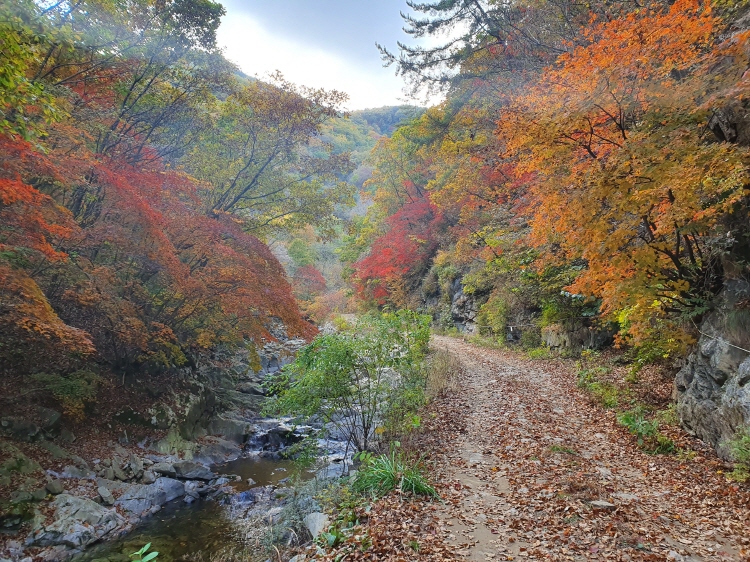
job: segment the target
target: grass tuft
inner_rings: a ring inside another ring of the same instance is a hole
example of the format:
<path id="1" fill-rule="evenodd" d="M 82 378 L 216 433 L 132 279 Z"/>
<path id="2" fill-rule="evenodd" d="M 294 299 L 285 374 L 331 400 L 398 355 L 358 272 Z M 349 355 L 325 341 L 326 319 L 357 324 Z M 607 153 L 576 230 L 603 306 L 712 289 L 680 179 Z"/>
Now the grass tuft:
<path id="1" fill-rule="evenodd" d="M 361 455 L 363 462 L 354 478 L 352 486 L 355 491 L 375 497 L 381 497 L 396 489 L 401 492 L 432 497 L 437 497 L 437 492 L 427 481 L 423 473 L 421 461 L 407 458 L 393 450 L 389 455 L 372 456 L 367 454 Z"/>

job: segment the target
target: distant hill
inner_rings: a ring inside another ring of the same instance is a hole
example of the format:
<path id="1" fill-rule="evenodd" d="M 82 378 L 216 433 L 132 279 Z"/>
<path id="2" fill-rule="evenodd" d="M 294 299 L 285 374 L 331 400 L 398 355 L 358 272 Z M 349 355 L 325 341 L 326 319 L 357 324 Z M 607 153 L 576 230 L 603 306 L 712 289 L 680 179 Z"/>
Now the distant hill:
<path id="1" fill-rule="evenodd" d="M 336 118 L 323 125 L 320 139 L 333 145 L 335 153 L 350 152 L 352 160 L 357 166 L 356 170 L 346 179 L 360 188 L 370 176 L 372 171 L 366 160 L 380 137 L 385 136 L 390 136 L 393 132 L 402 122 L 420 116 L 425 109 L 413 106 L 388 106 L 379 108 L 360 110 L 351 113 L 349 117 Z"/>
<path id="2" fill-rule="evenodd" d="M 363 121 L 366 123 L 380 135 L 390 136 L 397 127 L 403 122 L 407 120 L 419 117 L 424 113 L 425 108 L 421 107 L 406 105 L 400 106 L 387 106 L 376 108 L 365 109 L 352 112 L 351 117 L 352 121 Z"/>

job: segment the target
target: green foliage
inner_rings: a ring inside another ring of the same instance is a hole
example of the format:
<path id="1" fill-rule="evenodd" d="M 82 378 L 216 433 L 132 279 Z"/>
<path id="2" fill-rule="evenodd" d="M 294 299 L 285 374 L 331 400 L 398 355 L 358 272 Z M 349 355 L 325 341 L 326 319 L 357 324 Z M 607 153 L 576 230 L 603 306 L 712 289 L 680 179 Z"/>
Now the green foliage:
<path id="1" fill-rule="evenodd" d="M 750 427 L 742 427 L 736 433 L 734 437 L 726 443 L 732 455 L 735 462 L 735 467 L 733 471 L 730 475 L 732 479 L 742 482 L 747 482 L 750 478 Z"/>
<path id="2" fill-rule="evenodd" d="M 675 403 L 671 403 L 666 409 L 656 412 L 655 419 L 661 424 L 673 426 L 679 426 L 679 417 L 677 412 Z"/>
<path id="3" fill-rule="evenodd" d="M 427 308 L 426 312 L 430 313 L 434 320 L 433 323 L 433 328 L 435 332 L 441 335 L 457 335 L 458 331 L 452 315 L 450 303 L 442 303 L 436 306 Z"/>
<path id="4" fill-rule="evenodd" d="M 522 347 L 527 350 L 539 348 L 542 345 L 541 332 L 539 327 L 533 325 L 522 328 L 520 343 Z"/>
<path id="5" fill-rule="evenodd" d="M 577 374 L 577 386 L 591 394 L 604 408 L 615 408 L 619 402 L 619 391 L 616 386 L 608 382 L 599 380 L 600 375 L 608 373 L 609 369 L 605 367 L 594 367 L 580 370 Z"/>
<path id="6" fill-rule="evenodd" d="M 309 265 L 313 265 L 317 259 L 317 255 L 314 249 L 303 240 L 299 239 L 294 239 L 288 246 L 287 250 L 296 267 L 303 267 Z"/>
<path id="7" fill-rule="evenodd" d="M 354 478 L 352 486 L 355 491 L 377 498 L 387 494 L 394 489 L 402 493 L 408 493 L 433 497 L 437 497 L 437 492 L 427 481 L 424 475 L 421 459 L 415 459 L 409 458 L 397 452 L 394 446 L 389 454 L 376 456 L 368 455 L 360 456 L 362 462 Z"/>
<path id="8" fill-rule="evenodd" d="M 379 134 L 384 135 L 391 135 L 399 125 L 407 121 L 419 117 L 425 110 L 421 107 L 405 105 L 401 106 L 387 106 L 378 108 L 366 109 L 352 112 L 352 121 L 364 121 Z"/>
<path id="9" fill-rule="evenodd" d="M 659 319 L 654 319 L 648 330 L 635 346 L 628 351 L 628 358 L 633 362 L 628 377 L 628 382 L 636 382 L 639 372 L 647 365 L 662 362 L 683 351 L 682 342 L 676 340 L 672 337 L 678 329 L 671 320 Z M 627 310 L 619 314 L 620 326 L 620 334 L 624 341 L 630 341 L 627 335 L 631 327 Z"/>
<path id="10" fill-rule="evenodd" d="M 41 21 L 34 21 L 34 10 L 29 3 L 23 2 L 3 4 L 0 9 L 0 133 L 20 137 L 26 140 L 33 140 L 44 135 L 46 125 L 62 116 L 62 112 L 56 102 L 54 97 L 41 81 L 30 79 L 31 70 L 40 60 L 46 48 L 49 48 L 48 38 L 37 30 L 33 24 L 43 25 Z"/>
<path id="11" fill-rule="evenodd" d="M 528 358 L 532 360 L 546 360 L 550 359 L 554 357 L 554 355 L 550 349 L 546 347 L 539 347 L 530 349 L 526 353 Z"/>
<path id="12" fill-rule="evenodd" d="M 315 493 L 315 498 L 323 510 L 330 513 L 334 513 L 334 518 L 333 525 L 340 529 L 349 529 L 358 524 L 357 510 L 368 500 L 353 490 L 349 479 L 338 479 L 340 480 L 328 481 L 324 487 Z M 368 453 L 360 453 L 360 455 L 365 455 Z"/>
<path id="13" fill-rule="evenodd" d="M 496 335 L 504 335 L 507 328 L 508 319 L 510 310 L 507 301 L 501 296 L 496 294 L 492 294 L 486 303 L 481 306 L 477 315 L 477 322 L 481 333 L 488 333 Z"/>
<path id="14" fill-rule="evenodd" d="M 320 336 L 299 352 L 296 360 L 269 382 L 269 388 L 275 396 L 266 407 L 268 412 L 293 414 L 306 416 L 318 415 L 344 433 L 357 450 L 366 450 L 372 446 L 378 425 L 384 421 L 397 426 L 421 399 L 419 367 L 426 353 L 430 335 L 429 317 L 408 311 L 380 314 L 358 318 L 355 330 Z"/>
<path id="15" fill-rule="evenodd" d="M 344 332 L 349 331 L 353 329 L 353 325 L 349 322 L 343 316 L 339 315 L 333 318 L 332 322 L 334 326 L 338 332 Z"/>
<path id="16" fill-rule="evenodd" d="M 300 441 L 284 448 L 280 453 L 281 457 L 295 461 L 295 465 L 300 469 L 314 465 L 318 461 L 320 453 L 318 443 L 318 432 L 312 432 L 306 436 Z"/>
<path id="17" fill-rule="evenodd" d="M 130 554 L 129 557 L 133 558 L 134 562 L 148 562 L 157 558 L 159 553 L 156 551 L 148 552 L 151 546 L 151 543 L 148 543 L 139 550 Z"/>
<path id="18" fill-rule="evenodd" d="M 90 371 L 80 370 L 67 375 L 39 373 L 30 376 L 34 380 L 42 384 L 46 390 L 50 391 L 56 399 L 60 401 L 66 414 L 78 419 L 82 418 L 85 404 L 95 400 L 98 387 L 102 380 L 100 376 Z"/>
<path id="19" fill-rule="evenodd" d="M 618 422 L 625 427 L 636 437 L 638 445 L 647 452 L 653 454 L 672 454 L 676 452 L 676 448 L 673 441 L 659 432 L 659 422 L 656 420 L 648 420 L 645 416 L 645 410 L 641 407 L 636 407 L 632 409 L 621 413 L 617 417 Z"/>

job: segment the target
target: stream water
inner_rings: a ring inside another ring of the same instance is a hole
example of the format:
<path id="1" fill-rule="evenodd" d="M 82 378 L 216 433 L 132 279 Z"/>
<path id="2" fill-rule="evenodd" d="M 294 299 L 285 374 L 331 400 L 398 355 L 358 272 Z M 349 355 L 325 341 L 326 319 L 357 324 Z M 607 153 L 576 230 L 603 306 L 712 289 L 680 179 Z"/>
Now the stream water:
<path id="1" fill-rule="evenodd" d="M 315 473 L 298 470 L 292 461 L 275 460 L 250 456 L 213 467 L 217 473 L 241 475 L 243 481 L 232 484 L 236 492 L 225 501 L 201 500 L 188 505 L 180 499 L 172 501 L 156 514 L 142 521 L 133 531 L 123 538 L 96 546 L 75 558 L 74 562 L 123 562 L 132 560 L 129 555 L 147 543 L 152 543 L 152 550 L 159 551 L 158 562 L 199 561 L 208 562 L 220 554 L 241 553 L 243 561 L 265 560 L 267 556 L 262 546 L 247 540 L 247 526 L 238 508 L 251 489 L 274 484 L 296 475 L 303 479 L 311 478 Z M 250 477 L 256 482 L 251 485 L 246 481 Z"/>

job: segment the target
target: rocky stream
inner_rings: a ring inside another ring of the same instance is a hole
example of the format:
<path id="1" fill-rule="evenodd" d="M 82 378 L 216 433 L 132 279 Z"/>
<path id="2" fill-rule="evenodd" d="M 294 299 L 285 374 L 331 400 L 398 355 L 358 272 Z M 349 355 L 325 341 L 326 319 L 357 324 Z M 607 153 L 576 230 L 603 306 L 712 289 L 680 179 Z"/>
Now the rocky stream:
<path id="1" fill-rule="evenodd" d="M 289 543 L 310 538 L 305 534 L 318 532 L 323 515 L 314 499 L 299 492 L 301 482 L 317 483 L 342 474 L 351 459 L 343 440 L 317 438 L 317 457 L 304 468 L 284 456 L 285 449 L 307 438 L 326 434 L 323 425 L 312 420 L 309 425 L 292 425 L 291 419 L 260 418 L 258 404 L 263 400 L 262 380 L 291 360 L 302 341 L 290 340 L 264 347 L 253 369 L 245 353 L 220 358 L 180 376 L 190 378 L 192 393 L 146 412 L 151 417 L 128 410 L 117 415 L 128 418 L 130 429 L 150 420 L 155 429 L 143 430 L 138 441 L 133 428 L 116 443 L 110 441 L 103 458 L 84 459 L 70 452 L 58 416 L 48 424 L 4 417 L 2 428 L 9 440 L 2 443 L 11 458 L 1 467 L 13 472 L 44 473 L 41 483 L 21 485 L 9 500 L 18 510 L 18 521 L 7 518 L 3 521 L 7 539 L 0 551 L 0 562 L 25 562 L 71 560 L 86 562 L 118 562 L 132 559 L 129 555 L 149 542 L 159 554 L 158 561 L 210 560 L 219 555 L 242 554 L 246 560 L 266 560 L 267 541 L 274 527 L 291 528 L 284 519 L 293 495 L 297 529 L 284 531 L 274 539 Z M 11 443 L 29 443 L 58 459 L 58 469 L 45 468 Z M 155 433 L 166 409 L 172 421 L 165 433 Z"/>

